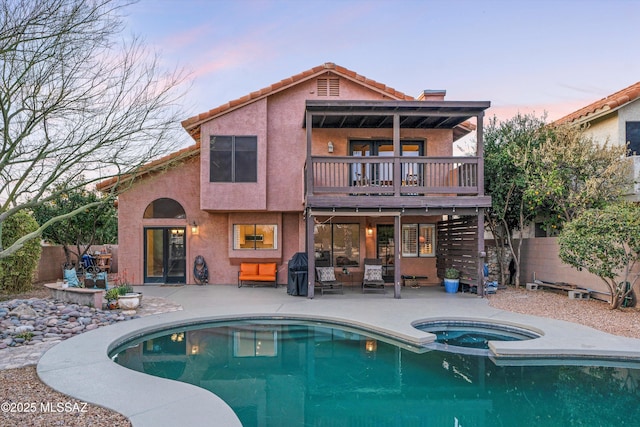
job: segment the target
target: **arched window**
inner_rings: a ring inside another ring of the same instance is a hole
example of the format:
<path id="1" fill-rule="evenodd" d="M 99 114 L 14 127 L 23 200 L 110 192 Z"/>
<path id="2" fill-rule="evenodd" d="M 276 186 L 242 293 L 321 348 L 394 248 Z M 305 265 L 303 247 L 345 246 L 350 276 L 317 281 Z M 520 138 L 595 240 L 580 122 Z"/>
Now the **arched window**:
<path id="1" fill-rule="evenodd" d="M 150 203 L 147 207 L 144 212 L 143 218 L 171 218 L 182 219 L 186 218 L 186 213 L 182 206 L 175 200 L 168 198 L 159 198 Z"/>

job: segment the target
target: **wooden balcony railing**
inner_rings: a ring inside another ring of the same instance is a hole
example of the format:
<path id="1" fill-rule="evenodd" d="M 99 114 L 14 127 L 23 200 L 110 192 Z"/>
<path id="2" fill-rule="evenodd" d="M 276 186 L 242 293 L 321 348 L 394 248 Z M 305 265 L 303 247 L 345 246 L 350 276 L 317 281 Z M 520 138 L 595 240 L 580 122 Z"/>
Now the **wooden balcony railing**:
<path id="1" fill-rule="evenodd" d="M 359 195 L 388 195 L 405 196 L 450 194 L 465 195 L 477 195 L 481 192 L 478 185 L 484 179 L 479 168 L 479 157 L 363 157 L 313 156 L 311 160 L 311 178 L 307 190 L 308 195 L 332 194 Z"/>

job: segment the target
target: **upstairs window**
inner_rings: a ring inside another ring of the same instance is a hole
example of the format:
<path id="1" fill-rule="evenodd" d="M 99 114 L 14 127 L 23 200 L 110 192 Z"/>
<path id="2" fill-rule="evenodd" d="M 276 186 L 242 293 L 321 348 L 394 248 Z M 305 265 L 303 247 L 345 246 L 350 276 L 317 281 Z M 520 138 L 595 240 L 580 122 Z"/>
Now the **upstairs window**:
<path id="1" fill-rule="evenodd" d="M 640 155 L 640 121 L 627 121 L 626 124 L 626 140 L 628 152 L 628 155 Z"/>
<path id="2" fill-rule="evenodd" d="M 212 136 L 210 142 L 210 182 L 231 182 L 242 183 L 257 182 L 257 136 Z"/>

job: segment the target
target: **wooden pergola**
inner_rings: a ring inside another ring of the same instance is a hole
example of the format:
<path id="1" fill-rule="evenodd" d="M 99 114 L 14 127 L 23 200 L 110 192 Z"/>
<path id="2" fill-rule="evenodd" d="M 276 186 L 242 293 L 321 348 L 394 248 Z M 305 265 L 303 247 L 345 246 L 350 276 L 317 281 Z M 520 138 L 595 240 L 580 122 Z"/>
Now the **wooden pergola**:
<path id="1" fill-rule="evenodd" d="M 307 250 L 309 262 L 308 271 L 308 298 L 314 298 L 315 265 L 314 252 L 314 219 L 319 216 L 393 217 L 395 242 L 400 242 L 401 217 L 405 216 L 444 215 L 461 219 L 455 227 L 438 226 L 439 239 L 446 239 L 447 255 L 438 257 L 438 270 L 453 266 L 461 270 L 468 283 L 478 285 L 478 293 L 482 294 L 484 243 L 484 209 L 491 206 L 491 198 L 484 194 L 483 125 L 484 111 L 490 106 L 490 102 L 430 101 L 307 101 L 305 117 L 307 156 L 305 174 L 305 205 Z M 364 129 L 392 129 L 393 155 L 385 157 L 317 156 L 312 155 L 313 130 L 327 128 Z M 401 151 L 400 129 L 451 129 L 455 139 L 469 132 L 472 127 L 466 120 L 476 117 L 476 155 L 469 157 L 402 157 Z M 384 182 L 368 180 L 354 183 L 347 171 L 354 162 L 379 166 L 384 162 L 390 178 Z M 401 254 L 396 248 L 394 263 L 394 298 L 401 298 Z M 416 180 L 409 180 L 403 175 L 408 161 L 414 164 L 421 172 Z M 474 238 L 469 239 L 469 233 L 458 233 L 459 228 L 473 230 Z"/>

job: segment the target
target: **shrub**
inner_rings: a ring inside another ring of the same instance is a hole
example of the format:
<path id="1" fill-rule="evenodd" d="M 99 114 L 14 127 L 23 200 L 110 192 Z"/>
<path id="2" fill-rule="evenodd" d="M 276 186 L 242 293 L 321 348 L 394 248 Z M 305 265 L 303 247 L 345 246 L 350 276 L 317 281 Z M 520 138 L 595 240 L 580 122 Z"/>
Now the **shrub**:
<path id="1" fill-rule="evenodd" d="M 23 247 L 7 258 L 0 259 L 0 290 L 5 293 L 19 293 L 31 290 L 34 274 L 37 268 L 41 252 L 40 240 L 36 239 L 31 239 L 23 245 Z M 2 247 L 8 247 L 21 237 L 38 229 L 39 226 L 33 217 L 24 211 L 19 212 L 10 216 L 0 224 L 2 228 Z"/>
<path id="2" fill-rule="evenodd" d="M 640 260 L 640 206 L 632 203 L 619 203 L 610 205 L 603 209 L 593 209 L 585 211 L 565 226 L 559 237 L 560 250 L 559 255 L 563 262 L 572 266 L 577 269 L 585 269 L 590 273 L 600 277 L 608 287 L 611 293 L 611 309 L 618 308 L 621 304 L 635 305 L 635 297 L 633 288 L 639 276 L 633 273 L 635 264 Z"/>
<path id="3" fill-rule="evenodd" d="M 460 275 L 460 271 L 454 268 L 447 268 L 445 272 L 445 278 L 448 279 L 459 279 Z"/>

